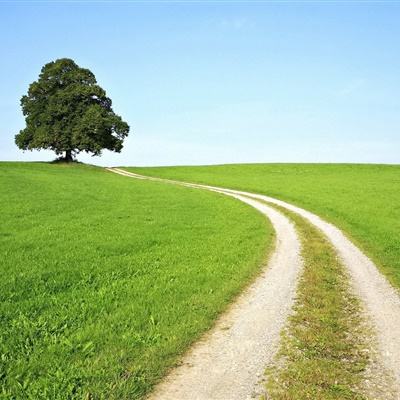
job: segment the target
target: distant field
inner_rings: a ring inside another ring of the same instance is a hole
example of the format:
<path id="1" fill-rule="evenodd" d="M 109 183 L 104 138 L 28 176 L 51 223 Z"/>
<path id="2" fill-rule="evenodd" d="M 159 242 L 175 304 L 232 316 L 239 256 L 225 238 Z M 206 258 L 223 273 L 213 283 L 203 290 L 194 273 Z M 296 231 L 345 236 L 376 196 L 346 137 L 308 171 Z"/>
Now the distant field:
<path id="1" fill-rule="evenodd" d="M 345 231 L 382 269 L 393 283 L 400 288 L 400 165 L 393 166 L 385 165 L 319 164 L 238 164 L 232 165 L 188 167 L 144 168 L 127 168 L 128 170 L 155 176 L 215 185 L 265 194 L 282 199 L 305 208 L 334 223 Z"/>
<path id="2" fill-rule="evenodd" d="M 218 194 L 121 177 L 95 167 L 31 163 L 0 163 L 0 205 L 1 213 L 0 236 L 0 352 L 0 399 L 31 399 L 132 399 L 141 397 L 161 377 L 188 345 L 210 326 L 217 315 L 257 272 L 267 249 L 272 242 L 272 228 L 257 211 L 235 200 Z"/>

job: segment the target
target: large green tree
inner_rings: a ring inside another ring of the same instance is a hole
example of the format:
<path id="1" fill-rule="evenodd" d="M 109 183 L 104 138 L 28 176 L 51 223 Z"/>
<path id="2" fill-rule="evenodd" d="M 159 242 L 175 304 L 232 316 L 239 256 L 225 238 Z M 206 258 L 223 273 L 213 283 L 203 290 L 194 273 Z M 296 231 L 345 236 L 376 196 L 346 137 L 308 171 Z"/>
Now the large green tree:
<path id="1" fill-rule="evenodd" d="M 99 86 L 93 73 L 89 70 L 80 67 L 71 59 L 63 58 L 47 64 L 43 67 L 38 79 L 29 86 L 28 94 L 22 97 L 21 104 L 27 127 L 14 137 L 18 147 L 23 150 L 48 149 L 55 151 L 57 155 L 62 155 L 66 161 L 71 161 L 76 154 L 83 151 L 96 155 L 100 155 L 103 149 L 120 152 L 123 146 L 123 140 L 128 135 L 129 125 L 113 112 L 111 99 L 106 96 L 106 92 Z"/>

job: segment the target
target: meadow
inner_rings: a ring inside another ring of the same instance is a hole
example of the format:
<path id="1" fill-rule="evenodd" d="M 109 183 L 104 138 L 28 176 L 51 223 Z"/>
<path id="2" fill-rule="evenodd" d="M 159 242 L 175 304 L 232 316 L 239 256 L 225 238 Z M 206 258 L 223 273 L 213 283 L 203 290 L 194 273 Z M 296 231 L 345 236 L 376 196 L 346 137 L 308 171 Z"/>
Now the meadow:
<path id="1" fill-rule="evenodd" d="M 147 175 L 219 186 L 269 195 L 292 203 L 314 212 L 340 228 L 373 259 L 394 285 L 400 287 L 400 165 L 345 164 L 234 164 L 232 165 L 142 168 L 125 168 L 131 171 Z"/>
<path id="2" fill-rule="evenodd" d="M 0 323 L 0 399 L 108 399 L 141 398 L 176 362 L 189 345 L 211 326 L 218 315 L 259 271 L 274 240 L 271 225 L 257 211 L 233 199 L 215 193 L 117 176 L 100 168 L 81 165 L 34 163 L 0 163 L 0 201 L 1 213 L 0 236 Z"/>

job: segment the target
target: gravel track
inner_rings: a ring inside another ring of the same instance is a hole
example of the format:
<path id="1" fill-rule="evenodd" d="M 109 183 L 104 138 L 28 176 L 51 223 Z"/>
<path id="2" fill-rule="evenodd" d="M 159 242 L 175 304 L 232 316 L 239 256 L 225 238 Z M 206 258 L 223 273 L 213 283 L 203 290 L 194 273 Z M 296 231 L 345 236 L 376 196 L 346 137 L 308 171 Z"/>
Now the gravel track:
<path id="1" fill-rule="evenodd" d="M 361 300 L 367 317 L 375 331 L 379 357 L 384 367 L 394 379 L 395 398 L 400 399 L 400 295 L 398 290 L 394 289 L 369 258 L 359 249 L 337 228 L 309 211 L 280 200 L 267 196 L 241 191 L 226 189 L 205 185 L 187 183 L 176 181 L 143 176 L 116 169 L 110 169 L 115 172 L 140 179 L 148 179 L 215 191 L 236 197 L 243 201 L 246 197 L 262 203 L 269 203 L 278 205 L 296 213 L 307 220 L 323 232 L 334 247 L 338 255 L 349 273 L 352 287 Z M 234 397 L 194 397 L 190 399 L 242 399 L 249 398 L 244 396 Z M 252 356 L 257 357 L 258 349 L 248 358 L 247 363 L 252 363 Z M 185 397 L 162 397 L 158 399 L 178 399 L 185 400 Z M 214 376 L 214 364 L 209 369 Z M 234 391 L 241 382 L 236 381 Z M 205 379 L 212 378 L 204 371 L 206 375 Z M 219 386 L 224 384 L 219 376 L 220 381 Z"/>

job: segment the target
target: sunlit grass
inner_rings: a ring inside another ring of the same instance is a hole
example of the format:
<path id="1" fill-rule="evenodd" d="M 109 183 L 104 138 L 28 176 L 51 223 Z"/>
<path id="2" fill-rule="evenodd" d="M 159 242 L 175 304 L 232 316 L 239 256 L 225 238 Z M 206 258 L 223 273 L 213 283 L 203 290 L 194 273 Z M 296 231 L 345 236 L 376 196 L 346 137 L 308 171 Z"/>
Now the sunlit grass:
<path id="1" fill-rule="evenodd" d="M 151 168 L 132 168 L 131 170 L 139 173 L 175 179 L 216 185 L 270 195 L 303 207 L 336 224 L 372 258 L 395 285 L 400 287 L 400 165 L 378 165 L 331 164 L 239 164 L 215 166 Z"/>
<path id="2" fill-rule="evenodd" d="M 272 229 L 261 214 L 236 200 L 214 193 L 121 177 L 94 167 L 74 165 L 31 163 L 0 163 L 0 200 L 1 214 L 0 237 L 0 319 L 1 323 L 0 342 L 0 397 L 7 399 L 117 399 L 142 397 L 199 335 L 211 326 L 216 317 L 256 274 L 272 240 Z"/>

